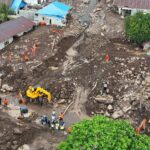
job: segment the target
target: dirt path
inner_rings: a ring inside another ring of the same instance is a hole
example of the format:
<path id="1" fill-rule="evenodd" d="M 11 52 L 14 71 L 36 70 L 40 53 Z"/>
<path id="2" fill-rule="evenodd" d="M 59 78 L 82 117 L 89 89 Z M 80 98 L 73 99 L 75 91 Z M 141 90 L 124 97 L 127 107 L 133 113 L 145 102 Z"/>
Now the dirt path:
<path id="1" fill-rule="evenodd" d="M 77 47 L 81 44 L 84 39 L 84 34 L 82 34 L 79 38 L 73 45 L 71 48 L 69 48 L 67 52 L 66 51 L 67 57 L 66 55 L 67 59 L 63 64 L 63 70 L 62 74 L 65 75 L 66 74 L 68 70 L 75 69 L 75 68 L 77 65 L 75 63 L 74 57 L 78 55 L 77 50 L 76 52 L 76 47 Z"/>
<path id="2" fill-rule="evenodd" d="M 87 96 L 88 96 L 89 89 L 85 89 L 84 87 L 80 86 L 78 86 L 75 91 L 76 91 L 76 96 L 75 103 L 73 109 L 73 110 L 78 116 L 81 120 L 84 119 L 88 118 L 87 114 L 86 116 L 86 111 L 84 106 L 86 105 L 84 105 L 87 100 Z"/>

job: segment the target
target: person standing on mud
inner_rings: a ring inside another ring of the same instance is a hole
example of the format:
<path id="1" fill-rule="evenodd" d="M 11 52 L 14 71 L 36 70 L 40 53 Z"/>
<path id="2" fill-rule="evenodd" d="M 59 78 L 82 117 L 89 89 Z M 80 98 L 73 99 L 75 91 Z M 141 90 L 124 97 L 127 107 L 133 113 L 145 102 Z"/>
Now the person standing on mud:
<path id="1" fill-rule="evenodd" d="M 104 93 L 105 94 L 109 94 L 109 90 L 108 85 L 109 83 L 108 82 L 104 82 L 103 85 L 102 95 Z"/>
<path id="2" fill-rule="evenodd" d="M 104 82 L 103 85 L 102 95 L 104 92 L 105 94 L 108 86 L 106 82 Z"/>
<path id="3" fill-rule="evenodd" d="M 62 111 L 59 116 L 59 121 L 63 121 L 64 117 L 64 113 Z"/>

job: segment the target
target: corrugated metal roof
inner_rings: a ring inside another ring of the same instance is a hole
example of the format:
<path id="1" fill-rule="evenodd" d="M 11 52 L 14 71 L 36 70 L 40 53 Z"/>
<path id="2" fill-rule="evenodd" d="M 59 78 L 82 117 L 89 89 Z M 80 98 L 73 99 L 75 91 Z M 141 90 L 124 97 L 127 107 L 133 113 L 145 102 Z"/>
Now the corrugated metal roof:
<path id="1" fill-rule="evenodd" d="M 19 17 L 19 18 L 12 20 L 9 21 L 4 23 L 0 24 L 0 42 L 3 42 L 9 38 L 10 38 L 18 34 L 26 31 L 31 28 L 35 25 L 35 23 L 28 19 L 24 17 Z"/>
<path id="2" fill-rule="evenodd" d="M 68 13 L 69 10 L 73 8 L 72 7 L 61 2 L 56 1 L 51 3 L 50 4 L 43 8 L 39 10 L 38 11 L 37 13 L 41 15 L 52 16 L 60 18 L 65 18 Z"/>
<path id="3" fill-rule="evenodd" d="M 150 11 L 150 0 L 114 0 L 114 5 L 115 5 L 119 7 L 126 7 L 138 9 L 149 9 Z"/>

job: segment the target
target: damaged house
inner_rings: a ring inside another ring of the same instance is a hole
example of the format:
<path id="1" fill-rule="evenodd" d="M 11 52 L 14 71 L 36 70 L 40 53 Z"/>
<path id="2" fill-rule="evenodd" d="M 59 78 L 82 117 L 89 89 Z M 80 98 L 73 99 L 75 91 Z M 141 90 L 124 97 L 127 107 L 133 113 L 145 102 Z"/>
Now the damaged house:
<path id="1" fill-rule="evenodd" d="M 60 2 L 56 1 L 51 3 L 50 4 L 43 8 L 37 11 L 37 13 L 35 15 L 35 21 L 38 22 L 45 22 L 47 26 L 48 25 L 53 25 L 62 26 L 66 26 L 67 20 L 67 16 L 69 13 L 69 12 L 72 8 L 72 7 Z"/>
<path id="2" fill-rule="evenodd" d="M 121 16 L 133 15 L 138 12 L 149 13 L 150 13 L 150 0 L 114 0 L 113 6 L 114 5 L 118 10 L 119 14 L 123 15 Z"/>
<path id="3" fill-rule="evenodd" d="M 35 23 L 26 18 L 22 17 L 19 17 L 19 18 L 12 20 L 9 21 L 4 23 L 0 24 L 0 50 L 4 48 L 8 45 L 13 42 L 14 37 L 19 37 L 23 35 L 25 33 L 31 30 L 32 30 L 35 25 Z"/>

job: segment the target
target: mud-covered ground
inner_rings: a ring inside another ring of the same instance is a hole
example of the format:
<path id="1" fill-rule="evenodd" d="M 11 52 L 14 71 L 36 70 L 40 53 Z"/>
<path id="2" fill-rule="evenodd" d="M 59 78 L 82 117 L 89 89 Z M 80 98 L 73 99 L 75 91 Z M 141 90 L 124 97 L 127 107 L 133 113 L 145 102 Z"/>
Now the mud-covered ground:
<path id="1" fill-rule="evenodd" d="M 51 111 L 56 109 L 56 113 L 65 110 L 69 104 L 72 104 L 65 116 L 66 125 L 69 126 L 79 121 L 95 114 L 102 114 L 115 119 L 121 118 L 129 120 L 134 125 L 132 126 L 137 127 L 144 117 L 149 117 L 149 110 L 150 106 L 149 102 L 150 96 L 150 59 L 146 52 L 144 52 L 136 45 L 125 40 L 123 32 L 123 21 L 110 7 L 111 3 L 103 1 L 97 3 L 96 7 L 92 14 L 91 23 L 88 28 L 81 27 L 77 19 L 77 13 L 85 14 L 83 8 L 87 9 L 88 5 L 77 1 L 74 3 L 73 18 L 71 22 L 67 27 L 62 29 L 47 27 L 40 27 L 18 39 L 4 50 L 0 54 L 0 77 L 2 81 L 1 90 L 1 95 L 4 98 L 9 96 L 10 103 L 18 105 L 14 99 L 17 99 L 18 91 L 20 88 L 24 97 L 26 97 L 25 92 L 29 85 L 40 86 L 46 89 L 52 93 L 52 103 L 49 105 L 40 106 L 36 104 L 29 104 L 28 107 L 36 112 L 40 116 L 44 114 L 50 115 Z M 17 148 L 27 143 L 33 150 L 40 148 L 39 145 L 46 146 L 41 149 L 56 149 L 56 145 L 67 137 L 62 134 L 51 134 L 50 130 L 40 126 L 35 123 L 23 123 L 23 125 L 17 125 L 18 120 L 12 120 L 13 117 L 9 111 L 0 111 L 0 145 L 5 149 Z M 2 87 L 5 83 L 13 88 L 12 92 L 4 91 Z M 15 136 L 13 128 L 18 128 L 21 130 L 21 134 Z M 32 53 L 31 48 L 34 44 L 38 45 L 35 54 Z M 28 60 L 23 59 L 27 52 Z M 106 61 L 106 56 L 107 54 L 110 60 Z M 104 83 L 108 85 L 104 90 Z M 147 132 L 149 135 L 149 124 Z"/>
<path id="2" fill-rule="evenodd" d="M 19 148 L 21 149 L 21 146 L 24 145 L 24 147 L 29 145 L 31 149 L 36 150 L 46 149 L 44 150 L 52 149 L 52 150 L 56 149 L 56 145 L 61 141 L 65 139 L 65 135 L 64 137 L 63 133 L 52 133 L 48 128 L 44 128 L 40 126 L 38 126 L 33 123 L 27 123 L 20 121 L 18 121 L 16 125 L 16 121 L 9 116 L 5 113 L 0 110 L 0 127 L 1 125 L 0 132 L 0 150 L 15 150 Z M 56 137 L 60 136 L 59 137 L 59 138 Z"/>

